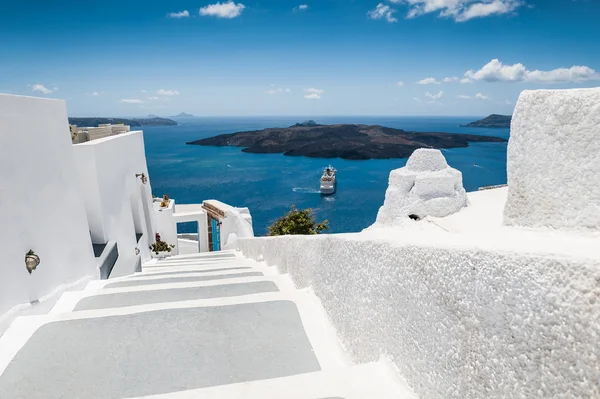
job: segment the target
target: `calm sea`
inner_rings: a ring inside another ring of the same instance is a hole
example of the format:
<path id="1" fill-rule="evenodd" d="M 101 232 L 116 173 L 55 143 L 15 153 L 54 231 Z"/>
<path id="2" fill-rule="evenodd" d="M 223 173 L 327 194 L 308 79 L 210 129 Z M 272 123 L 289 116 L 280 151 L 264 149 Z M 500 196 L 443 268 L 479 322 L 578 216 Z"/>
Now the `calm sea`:
<path id="1" fill-rule="evenodd" d="M 288 210 L 292 204 L 299 208 L 313 208 L 319 220 L 329 219 L 331 233 L 360 231 L 374 222 L 378 209 L 383 203 L 390 171 L 405 165 L 406 159 L 356 161 L 337 159 L 318 159 L 284 156 L 280 154 L 244 154 L 239 147 L 209 147 L 186 145 L 185 142 L 220 134 L 274 127 L 285 127 L 307 119 L 314 119 L 321 124 L 344 123 L 374 124 L 414 131 L 432 131 L 492 135 L 509 138 L 509 129 L 463 128 L 459 126 L 481 117 L 327 117 L 313 118 L 291 117 L 213 118 L 204 117 L 177 120 L 180 124 L 176 126 L 144 127 L 147 160 L 154 196 L 167 194 L 178 203 L 199 203 L 206 199 L 216 199 L 238 207 L 248 207 L 252 215 L 256 235 L 265 235 L 269 224 Z M 478 143 L 466 148 L 442 150 L 449 164 L 463 173 L 464 185 L 468 192 L 483 186 L 506 183 L 506 143 Z M 323 198 L 318 191 L 320 174 L 329 163 L 338 170 L 338 189 L 335 195 Z M 180 225 L 180 232 L 193 232 L 193 225 Z"/>

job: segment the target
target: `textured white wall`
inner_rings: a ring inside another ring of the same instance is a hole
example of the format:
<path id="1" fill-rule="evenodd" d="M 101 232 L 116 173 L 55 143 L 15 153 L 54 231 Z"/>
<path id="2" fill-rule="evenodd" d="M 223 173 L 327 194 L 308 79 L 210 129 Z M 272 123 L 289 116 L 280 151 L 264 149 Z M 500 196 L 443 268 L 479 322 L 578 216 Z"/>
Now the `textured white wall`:
<path id="1" fill-rule="evenodd" d="M 547 227 L 578 230 L 583 229 L 600 230 L 600 88 L 588 89 L 523 91 L 519 98 L 512 118 L 511 135 L 508 146 L 508 197 L 504 215 L 505 224 L 532 227 Z"/>
<path id="2" fill-rule="evenodd" d="M 591 261 L 473 248 L 466 243 L 459 249 L 437 247 L 426 239 L 419 245 L 365 240 L 364 233 L 316 236 L 290 236 L 267 238 L 240 239 L 238 245 L 246 256 L 275 265 L 284 273 L 289 273 L 299 288 L 311 286 L 320 299 L 346 347 L 357 361 L 374 361 L 382 354 L 389 355 L 412 387 L 423 398 L 503 398 L 536 397 L 551 398 L 600 397 L 600 287 L 600 265 Z"/>
<path id="3" fill-rule="evenodd" d="M 65 101 L 6 95 L 0 93 L 0 317 L 14 306 L 39 299 L 60 287 L 88 276 L 99 276 L 92 249 L 83 197 L 79 189 L 68 124 Z M 32 248 L 41 258 L 41 263 L 31 275 L 26 270 L 24 260 L 26 252 Z"/>
<path id="4" fill-rule="evenodd" d="M 120 257 L 135 258 L 135 247 L 140 249 L 142 259 L 149 259 L 150 255 L 148 242 L 154 242 L 155 223 L 153 217 L 150 179 L 145 185 L 135 175 L 141 172 L 148 176 L 142 131 L 135 131 L 74 145 L 73 149 L 77 163 L 78 178 L 85 197 L 85 203 L 93 239 L 95 243 L 103 243 L 116 240 Z M 136 241 L 136 232 L 145 234 L 139 244 Z M 131 267 L 136 266 L 132 260 Z"/>

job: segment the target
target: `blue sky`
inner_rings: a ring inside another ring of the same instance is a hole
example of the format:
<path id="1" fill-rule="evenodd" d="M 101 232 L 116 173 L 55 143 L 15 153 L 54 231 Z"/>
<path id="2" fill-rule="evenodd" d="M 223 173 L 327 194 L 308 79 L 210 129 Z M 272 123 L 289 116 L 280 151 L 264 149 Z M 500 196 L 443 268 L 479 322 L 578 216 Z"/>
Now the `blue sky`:
<path id="1" fill-rule="evenodd" d="M 203 116 L 288 115 L 481 115 L 492 113 L 511 113 L 520 92 L 525 89 L 591 87 L 600 85 L 600 0 L 336 0 L 238 0 L 234 2 L 162 0 L 100 0 L 76 1 L 24 0 L 3 4 L 0 20 L 0 92 L 66 99 L 71 116 L 143 116 L 151 113 L 166 116 L 184 111 Z"/>

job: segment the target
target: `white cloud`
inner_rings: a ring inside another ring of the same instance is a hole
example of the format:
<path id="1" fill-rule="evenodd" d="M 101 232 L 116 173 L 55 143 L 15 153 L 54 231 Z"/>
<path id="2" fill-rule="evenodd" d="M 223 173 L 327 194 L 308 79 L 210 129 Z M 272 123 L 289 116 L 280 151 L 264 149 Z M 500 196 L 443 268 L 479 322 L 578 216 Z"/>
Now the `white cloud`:
<path id="1" fill-rule="evenodd" d="M 444 78 L 443 81 L 445 83 L 449 83 L 456 82 L 460 80 L 460 78 L 456 77 L 446 77 L 448 78 Z"/>
<path id="2" fill-rule="evenodd" d="M 305 94 L 304 98 L 309 99 L 321 99 L 321 95 L 325 93 L 325 91 L 321 89 L 311 88 L 309 88 L 304 90 Z"/>
<path id="3" fill-rule="evenodd" d="M 165 96 L 170 96 L 179 95 L 179 92 L 175 90 L 169 90 L 161 89 L 156 92 L 158 95 Z"/>
<path id="4" fill-rule="evenodd" d="M 151 100 L 157 100 L 161 99 L 157 96 L 151 96 L 153 97 L 149 97 L 146 99 Z"/>
<path id="5" fill-rule="evenodd" d="M 94 91 L 96 92 L 86 93 L 87 96 L 99 96 L 103 93 L 98 92 Z"/>
<path id="6" fill-rule="evenodd" d="M 141 90 L 142 93 L 146 93 L 146 90 Z"/>
<path id="7" fill-rule="evenodd" d="M 138 99 L 122 99 L 119 101 L 123 103 L 134 104 L 139 104 L 143 103 L 143 101 Z"/>
<path id="8" fill-rule="evenodd" d="M 390 23 L 397 22 L 397 19 L 392 15 L 397 11 L 384 3 L 379 3 L 375 9 L 369 11 L 368 14 L 369 17 L 376 20 L 383 19 Z"/>
<path id="9" fill-rule="evenodd" d="M 435 78 L 431 77 L 430 78 L 426 78 L 420 81 L 416 82 L 418 84 L 422 85 L 437 84 L 441 84 Z"/>
<path id="10" fill-rule="evenodd" d="M 402 81 L 398 81 L 396 84 L 397 87 L 402 87 L 404 86 L 404 82 Z"/>
<path id="11" fill-rule="evenodd" d="M 476 96 L 460 95 L 458 95 L 457 98 L 462 99 L 473 99 L 486 100 L 490 100 L 492 99 L 488 96 L 482 93 L 478 93 L 474 95 Z"/>
<path id="12" fill-rule="evenodd" d="M 35 84 L 33 85 L 32 86 L 32 91 L 38 92 L 45 95 L 48 94 L 53 93 L 51 92 L 55 91 L 48 88 L 41 84 Z"/>
<path id="13" fill-rule="evenodd" d="M 274 88 L 276 89 L 271 89 L 266 91 L 266 93 L 272 95 L 280 93 L 287 93 L 291 92 L 291 89 L 287 88 Z M 272 84 L 271 86 L 273 86 Z"/>
<path id="14" fill-rule="evenodd" d="M 434 94 L 427 92 L 426 91 L 425 96 L 433 100 L 437 100 L 441 99 L 444 95 L 444 93 L 443 91 L 439 91 L 439 92 Z"/>
<path id="15" fill-rule="evenodd" d="M 528 70 L 523 64 L 519 63 L 511 65 L 505 65 L 497 59 L 494 59 L 478 70 L 470 70 L 465 73 L 465 78 L 474 81 L 501 82 L 524 82 L 545 83 L 549 84 L 579 82 L 594 80 L 600 80 L 600 74 L 594 70 L 586 66 L 573 66 L 569 68 L 561 68 L 548 71 L 535 70 L 533 71 Z"/>
<path id="16" fill-rule="evenodd" d="M 457 22 L 464 22 L 471 19 L 511 13 L 525 4 L 525 0 L 389 0 L 393 3 L 408 5 L 409 9 L 407 14 L 407 18 L 413 18 L 430 13 L 438 13 L 439 16 L 452 18 Z"/>
<path id="17" fill-rule="evenodd" d="M 296 11 L 306 10 L 310 7 L 306 4 L 301 4 L 301 5 L 295 7 L 294 6 L 293 11 L 297 12 Z"/>
<path id="18" fill-rule="evenodd" d="M 231 19 L 240 16 L 246 6 L 241 3 L 236 4 L 232 1 L 224 3 L 217 2 L 216 4 L 213 4 L 200 8 L 199 13 L 202 16 L 214 16 L 214 17 Z"/>
<path id="19" fill-rule="evenodd" d="M 190 13 L 186 10 L 179 12 L 172 12 L 166 15 L 171 18 L 175 18 L 179 19 L 180 18 L 184 18 L 189 17 Z"/>
<path id="20" fill-rule="evenodd" d="M 461 84 L 466 84 L 473 83 L 473 81 L 469 78 L 462 78 L 460 81 Z"/>
<path id="21" fill-rule="evenodd" d="M 422 103 L 422 100 L 416 97 L 413 98 L 416 102 L 421 103 Z"/>

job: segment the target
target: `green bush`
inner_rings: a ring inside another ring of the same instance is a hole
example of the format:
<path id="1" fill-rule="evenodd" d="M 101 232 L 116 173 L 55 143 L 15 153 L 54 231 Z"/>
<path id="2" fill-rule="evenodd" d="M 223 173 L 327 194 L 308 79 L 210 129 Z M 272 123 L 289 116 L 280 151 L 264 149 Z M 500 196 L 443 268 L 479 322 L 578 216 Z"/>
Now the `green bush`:
<path id="1" fill-rule="evenodd" d="M 283 216 L 274 222 L 268 229 L 268 236 L 291 235 L 311 235 L 318 234 L 329 228 L 329 222 L 326 220 L 320 223 L 316 223 L 313 211 L 310 209 L 298 210 L 292 205 L 291 209 Z"/>

